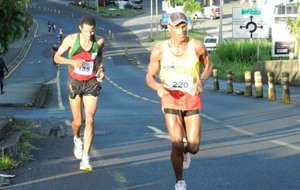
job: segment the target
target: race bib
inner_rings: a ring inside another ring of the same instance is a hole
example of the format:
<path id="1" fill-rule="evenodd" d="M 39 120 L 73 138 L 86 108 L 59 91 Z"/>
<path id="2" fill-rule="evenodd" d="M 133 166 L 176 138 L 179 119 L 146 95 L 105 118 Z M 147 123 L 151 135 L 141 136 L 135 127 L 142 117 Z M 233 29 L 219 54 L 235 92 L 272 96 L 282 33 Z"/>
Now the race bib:
<path id="1" fill-rule="evenodd" d="M 182 76 L 178 76 L 170 77 L 168 81 L 168 85 L 170 90 L 175 90 L 184 91 L 190 93 L 192 91 L 193 83 L 193 77 L 185 75 L 180 75 Z"/>
<path id="2" fill-rule="evenodd" d="M 75 67 L 74 69 L 74 73 L 82 75 L 92 75 L 93 70 L 94 62 L 90 61 L 85 61 L 82 66 L 83 67 Z"/>

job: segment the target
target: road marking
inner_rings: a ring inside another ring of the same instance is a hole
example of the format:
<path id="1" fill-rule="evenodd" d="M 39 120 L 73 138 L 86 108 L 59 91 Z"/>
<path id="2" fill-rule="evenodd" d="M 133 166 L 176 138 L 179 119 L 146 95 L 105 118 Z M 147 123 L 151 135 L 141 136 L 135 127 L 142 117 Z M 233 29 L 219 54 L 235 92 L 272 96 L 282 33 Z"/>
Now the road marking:
<path id="1" fill-rule="evenodd" d="M 112 171 L 114 172 L 111 172 L 111 175 L 115 180 L 116 181 L 119 183 L 124 184 L 128 184 L 129 183 L 126 178 L 125 175 L 124 175 L 120 172 L 116 171 Z"/>
<path id="2" fill-rule="evenodd" d="M 123 190 L 138 189 L 142 189 L 143 187 L 152 186 L 155 184 L 158 184 L 158 182 L 151 182 L 142 184 L 138 185 L 134 185 L 129 187 L 120 188 L 116 189 L 113 190 Z"/>
<path id="3" fill-rule="evenodd" d="M 65 108 L 63 104 L 62 97 L 61 89 L 60 80 L 60 66 L 57 70 L 57 77 L 56 75 L 57 81 L 56 79 L 57 92 L 58 106 L 59 110 L 65 110 Z"/>
<path id="4" fill-rule="evenodd" d="M 240 133 L 246 135 L 254 137 L 258 137 L 257 136 L 256 134 L 246 130 L 241 129 L 237 127 L 230 125 L 228 125 L 224 126 L 232 130 Z"/>
<path id="5" fill-rule="evenodd" d="M 23 61 L 28 53 L 28 52 L 30 49 L 31 48 L 27 48 L 25 52 L 23 57 L 21 59 L 16 66 L 14 66 L 12 70 L 10 70 L 5 77 L 6 78 L 8 78 L 19 66 Z M 36 29 L 34 33 L 34 37 L 36 36 L 39 26 L 37 21 L 36 20 L 32 20 L 36 23 L 37 26 Z M 32 44 L 34 40 L 31 40 L 29 46 L 27 47 L 31 47 Z"/>
<path id="6" fill-rule="evenodd" d="M 142 96 L 140 96 L 125 89 L 120 86 L 114 82 L 106 75 L 105 77 L 108 81 L 110 83 L 118 89 L 129 95 L 142 100 L 151 102 L 159 104 L 161 102 L 154 100 L 150 99 Z"/>
<path id="7" fill-rule="evenodd" d="M 271 143 L 272 141 L 272 143 L 287 147 L 295 150 L 300 152 L 300 147 L 295 145 L 290 144 L 283 141 L 277 140 L 270 140 Z"/>
<path id="8" fill-rule="evenodd" d="M 260 136 L 255 133 L 242 129 L 239 128 L 232 125 L 225 125 L 225 127 L 242 134 L 245 135 L 252 137 L 258 138 L 264 136 Z M 268 142 L 270 142 L 274 144 L 286 147 L 297 151 L 300 152 L 300 147 L 280 140 L 268 140 Z M 211 117 L 201 113 L 201 117 L 202 116 L 207 119 L 213 122 L 219 123 L 222 122 Z M 300 122 L 300 120 L 297 121 Z"/>
<path id="9" fill-rule="evenodd" d="M 169 135 L 165 132 L 153 126 L 145 126 L 148 128 L 154 131 L 154 136 L 158 138 L 161 138 L 170 140 L 170 139 Z"/>

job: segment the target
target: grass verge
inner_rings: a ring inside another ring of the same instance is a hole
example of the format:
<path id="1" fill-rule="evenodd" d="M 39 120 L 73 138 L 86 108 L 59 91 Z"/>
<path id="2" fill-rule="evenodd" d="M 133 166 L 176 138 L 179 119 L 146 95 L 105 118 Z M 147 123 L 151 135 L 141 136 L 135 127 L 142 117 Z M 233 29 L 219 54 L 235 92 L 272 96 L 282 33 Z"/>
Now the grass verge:
<path id="1" fill-rule="evenodd" d="M 88 3 L 83 6 L 73 3 L 70 3 L 70 5 L 75 6 L 79 8 L 86 9 L 100 15 L 104 17 L 113 18 L 120 18 L 133 17 L 144 13 L 146 12 L 142 10 L 126 9 L 128 8 L 123 9 L 120 9 L 116 6 L 98 7 L 98 11 L 96 10 L 96 6 L 93 4 L 88 4 Z"/>
<path id="2" fill-rule="evenodd" d="M 15 158 L 11 158 L 10 156 L 6 155 L 1 155 L 0 158 L 0 170 L 8 170 L 13 169 L 18 167 L 25 161 L 35 160 L 34 159 L 32 152 L 35 150 L 37 150 L 39 149 L 32 144 L 31 145 L 31 141 L 40 139 L 44 138 L 42 136 L 30 131 L 36 125 L 29 125 L 31 126 L 27 126 L 22 129 L 21 134 L 19 141 L 19 146 L 20 150 L 19 151 L 19 155 Z"/>

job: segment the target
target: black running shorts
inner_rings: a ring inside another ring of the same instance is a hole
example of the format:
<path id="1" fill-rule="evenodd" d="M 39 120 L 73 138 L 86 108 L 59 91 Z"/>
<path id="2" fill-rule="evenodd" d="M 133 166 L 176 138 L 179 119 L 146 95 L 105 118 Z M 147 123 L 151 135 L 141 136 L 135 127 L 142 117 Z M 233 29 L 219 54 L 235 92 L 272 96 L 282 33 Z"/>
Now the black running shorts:
<path id="1" fill-rule="evenodd" d="M 69 77 L 68 82 L 68 90 L 70 98 L 73 99 L 78 95 L 81 97 L 84 96 L 99 96 L 101 87 L 99 82 L 95 79 L 97 78 L 93 78 L 89 80 L 84 81 L 80 81 L 72 78 L 73 77 Z"/>
<path id="2" fill-rule="evenodd" d="M 164 108 L 163 111 L 164 114 L 170 114 L 177 115 L 185 117 L 195 115 L 200 113 L 200 110 L 199 109 L 195 110 L 179 110 L 167 108 Z"/>

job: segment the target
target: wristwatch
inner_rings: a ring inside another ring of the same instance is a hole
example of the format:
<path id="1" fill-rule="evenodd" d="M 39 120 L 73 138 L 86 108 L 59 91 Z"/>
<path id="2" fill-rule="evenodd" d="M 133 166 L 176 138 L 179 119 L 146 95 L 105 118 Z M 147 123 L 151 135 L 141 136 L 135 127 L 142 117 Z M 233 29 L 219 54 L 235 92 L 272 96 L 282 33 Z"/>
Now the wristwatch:
<path id="1" fill-rule="evenodd" d="M 204 86 L 206 81 L 204 79 L 200 79 L 202 87 Z"/>

